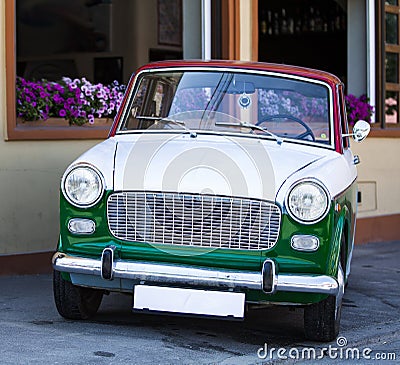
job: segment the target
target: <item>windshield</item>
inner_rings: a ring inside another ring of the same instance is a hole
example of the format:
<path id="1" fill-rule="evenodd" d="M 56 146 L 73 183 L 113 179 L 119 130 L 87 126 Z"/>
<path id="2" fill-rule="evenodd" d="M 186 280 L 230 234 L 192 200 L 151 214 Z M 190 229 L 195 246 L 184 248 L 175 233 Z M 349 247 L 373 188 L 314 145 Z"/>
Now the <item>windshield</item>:
<path id="1" fill-rule="evenodd" d="M 209 72 L 189 71 L 174 72 L 159 71 L 139 75 L 127 115 L 118 131 L 126 132 L 145 129 L 160 130 L 212 131 L 222 133 L 256 134 L 270 138 L 292 139 L 327 144 L 331 143 L 331 127 L 328 88 L 324 84 L 292 78 L 239 72 Z"/>

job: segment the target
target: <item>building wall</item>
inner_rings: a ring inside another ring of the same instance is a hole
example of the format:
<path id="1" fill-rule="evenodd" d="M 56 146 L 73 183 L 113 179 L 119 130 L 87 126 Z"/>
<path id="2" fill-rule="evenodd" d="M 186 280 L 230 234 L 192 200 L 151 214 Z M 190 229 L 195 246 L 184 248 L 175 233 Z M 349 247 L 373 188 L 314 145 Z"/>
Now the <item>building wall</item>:
<path id="1" fill-rule="evenodd" d="M 37 252 L 54 250 L 56 246 L 59 228 L 58 217 L 58 191 L 60 178 L 66 166 L 80 154 L 98 141 L 5 141 L 6 123 L 6 96 L 5 33 L 5 9 L 4 2 L 0 2 L 0 138 L 0 255 Z"/>
<path id="2" fill-rule="evenodd" d="M 359 96 L 367 93 L 367 59 L 366 16 L 360 16 L 360 14 L 366 14 L 365 0 L 348 0 L 347 7 L 348 14 L 347 47 L 347 84 L 348 90 L 345 92 Z"/>
<path id="3" fill-rule="evenodd" d="M 183 0 L 183 54 L 185 59 L 200 59 L 202 55 L 202 37 L 201 33 L 202 29 L 201 8 L 201 0 Z"/>
<path id="4" fill-rule="evenodd" d="M 360 144 L 352 142 L 352 153 L 359 155 L 361 161 L 358 167 L 358 176 L 359 190 L 361 193 L 361 202 L 359 205 L 359 217 L 362 218 L 389 215 L 400 214 L 400 167 L 398 159 L 400 155 L 400 143 L 399 139 L 393 138 L 380 138 L 367 137 L 367 139 Z M 400 227 L 398 230 L 400 239 Z"/>

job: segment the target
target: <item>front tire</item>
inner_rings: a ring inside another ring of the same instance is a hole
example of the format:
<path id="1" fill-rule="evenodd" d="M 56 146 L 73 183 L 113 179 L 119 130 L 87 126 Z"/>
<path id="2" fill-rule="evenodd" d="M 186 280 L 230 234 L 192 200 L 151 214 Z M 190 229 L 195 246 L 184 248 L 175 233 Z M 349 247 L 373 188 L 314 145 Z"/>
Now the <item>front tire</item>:
<path id="1" fill-rule="evenodd" d="M 336 298 L 332 295 L 320 302 L 307 306 L 304 311 L 304 330 L 306 339 L 314 341 L 329 342 L 333 340 L 338 336 L 340 324 L 340 309 L 337 317 L 335 319 L 335 306 Z"/>
<path id="2" fill-rule="evenodd" d="M 94 289 L 75 286 L 70 282 L 63 279 L 61 273 L 58 271 L 53 271 L 53 290 L 56 307 L 61 316 L 67 319 L 88 319 L 95 315 L 101 303 L 103 295 L 103 291 Z"/>
<path id="3" fill-rule="evenodd" d="M 320 302 L 309 305 L 304 310 L 304 330 L 306 339 L 314 341 L 327 342 L 333 341 L 339 334 L 341 314 L 342 304 L 342 299 L 344 292 L 344 275 L 341 263 L 339 263 L 338 270 L 339 293 L 335 296 L 331 296 Z"/>

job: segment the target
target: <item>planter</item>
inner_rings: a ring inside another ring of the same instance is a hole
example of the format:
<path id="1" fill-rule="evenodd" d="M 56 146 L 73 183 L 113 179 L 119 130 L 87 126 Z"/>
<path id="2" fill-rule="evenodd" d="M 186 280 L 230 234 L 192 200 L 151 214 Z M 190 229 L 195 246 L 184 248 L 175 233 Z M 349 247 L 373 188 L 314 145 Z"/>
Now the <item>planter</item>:
<path id="1" fill-rule="evenodd" d="M 50 118 L 45 121 L 24 121 L 21 119 L 17 118 L 15 128 L 8 132 L 8 139 L 19 140 L 17 139 L 28 140 L 57 140 L 80 139 L 103 139 L 107 138 L 110 129 L 113 123 L 113 119 L 109 118 L 95 118 L 94 123 L 92 124 L 87 123 L 81 126 L 75 125 L 70 125 L 68 121 L 62 118 Z"/>
<path id="2" fill-rule="evenodd" d="M 58 128 L 85 129 L 89 128 L 92 129 L 96 129 L 100 128 L 109 130 L 113 123 L 113 118 L 95 118 L 94 123 L 92 124 L 87 123 L 81 126 L 77 125 L 70 125 L 67 119 L 59 118 L 50 118 L 44 121 L 43 120 L 35 121 L 24 121 L 17 117 L 17 128 L 49 128 Z"/>

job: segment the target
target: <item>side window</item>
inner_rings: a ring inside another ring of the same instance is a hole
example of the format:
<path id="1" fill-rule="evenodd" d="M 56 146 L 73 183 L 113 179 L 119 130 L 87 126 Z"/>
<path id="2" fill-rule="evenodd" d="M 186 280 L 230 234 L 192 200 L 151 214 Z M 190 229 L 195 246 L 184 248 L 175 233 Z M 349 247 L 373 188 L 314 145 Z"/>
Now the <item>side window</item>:
<path id="1" fill-rule="evenodd" d="M 147 79 L 143 79 L 139 87 L 135 97 L 135 102 L 131 110 L 131 114 L 134 118 L 137 115 L 141 115 L 144 113 L 142 112 L 143 106 L 143 102 L 147 89 L 148 91 L 148 86 L 149 80 Z"/>
<path id="2" fill-rule="evenodd" d="M 344 100 L 343 89 L 342 87 L 339 87 L 338 94 L 339 92 L 339 98 L 340 118 L 342 134 L 348 134 L 348 124 L 347 117 L 346 108 Z M 346 149 L 350 147 L 349 137 L 348 136 L 342 138 L 343 144 L 343 148 Z"/>
<path id="3" fill-rule="evenodd" d="M 140 82 L 131 107 L 130 115 L 123 130 L 140 129 L 147 129 L 154 126 L 156 120 L 167 117 L 170 108 L 175 87 L 173 83 L 169 83 L 162 79 L 150 78 L 144 77 Z"/>

